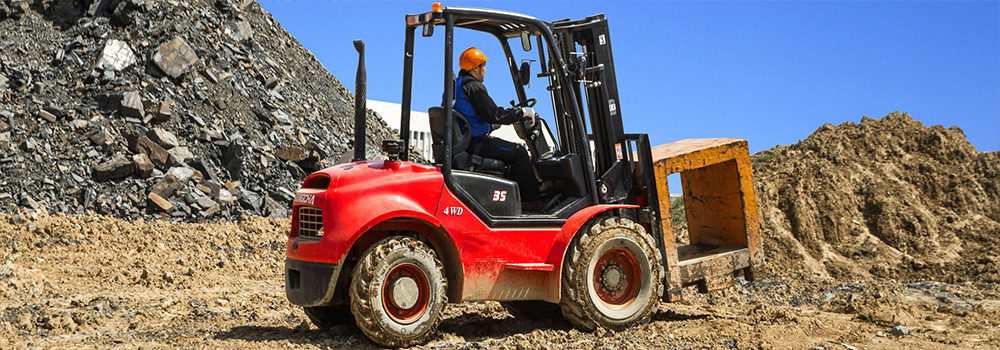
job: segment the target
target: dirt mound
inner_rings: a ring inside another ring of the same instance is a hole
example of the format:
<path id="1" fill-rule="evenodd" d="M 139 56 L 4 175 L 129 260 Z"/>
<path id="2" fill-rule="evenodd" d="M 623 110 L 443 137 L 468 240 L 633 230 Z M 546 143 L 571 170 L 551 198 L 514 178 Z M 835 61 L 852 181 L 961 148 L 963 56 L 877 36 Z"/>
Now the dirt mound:
<path id="1" fill-rule="evenodd" d="M 756 183 L 769 268 L 775 271 L 799 271 L 838 278 L 867 278 L 871 277 L 916 278 L 954 282 L 961 281 L 1000 282 L 1000 205 L 1000 156 L 996 153 L 978 153 L 958 127 L 926 126 L 904 113 L 895 112 L 881 119 L 864 118 L 857 124 L 849 122 L 836 126 L 824 125 L 804 140 L 791 146 L 781 146 L 754 154 Z"/>
<path id="2" fill-rule="evenodd" d="M 169 217 L 172 221 L 237 220 L 242 215 L 285 216 L 294 192 L 307 173 L 333 164 L 351 148 L 354 97 L 255 1 L 97 0 L 67 1 L 35 0 L 0 0 L 0 127 L 0 211 L 11 213 L 20 207 L 76 214 L 92 211 L 126 219 Z M 391 137 L 391 130 L 370 110 L 368 114 L 368 157 L 379 157 L 379 142 Z"/>

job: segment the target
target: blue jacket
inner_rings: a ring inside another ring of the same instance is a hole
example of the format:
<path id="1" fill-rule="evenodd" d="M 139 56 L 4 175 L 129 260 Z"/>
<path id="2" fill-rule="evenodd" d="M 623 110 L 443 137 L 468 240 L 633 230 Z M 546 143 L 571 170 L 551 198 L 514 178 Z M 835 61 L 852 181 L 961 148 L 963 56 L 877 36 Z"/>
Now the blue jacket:
<path id="1" fill-rule="evenodd" d="M 471 126 L 473 138 L 479 138 L 489 133 L 492 129 L 491 124 L 511 124 L 521 119 L 522 113 L 520 108 L 506 108 L 498 107 L 488 93 L 484 85 L 467 71 L 461 70 L 456 82 L 454 109 L 465 116 Z M 442 107 L 447 103 L 443 98 Z"/>

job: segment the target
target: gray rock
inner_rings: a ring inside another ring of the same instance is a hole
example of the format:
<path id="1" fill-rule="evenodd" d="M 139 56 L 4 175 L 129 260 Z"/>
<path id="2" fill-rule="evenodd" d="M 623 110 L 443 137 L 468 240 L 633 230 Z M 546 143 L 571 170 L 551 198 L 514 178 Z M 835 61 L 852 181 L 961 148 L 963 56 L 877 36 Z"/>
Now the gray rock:
<path id="1" fill-rule="evenodd" d="M 248 39 L 252 39 L 253 35 L 253 31 L 250 25 L 245 21 L 239 21 L 234 24 L 234 30 L 231 31 L 231 37 L 237 41 L 242 41 Z M 230 32 L 229 28 L 226 32 Z"/>
<path id="2" fill-rule="evenodd" d="M 276 111 L 271 112 L 271 116 L 272 116 L 274 120 L 281 124 L 286 124 L 284 125 L 292 124 L 292 120 L 291 119 L 287 114 L 280 110 L 276 110 Z"/>
<path id="3" fill-rule="evenodd" d="M 233 205 L 236 202 L 237 198 L 227 189 L 222 189 L 219 191 L 219 195 L 218 197 L 219 201 L 229 206 Z"/>
<path id="4" fill-rule="evenodd" d="M 217 83 L 219 82 L 219 78 L 210 70 L 206 69 L 199 71 L 200 74 L 211 82 L 213 83 Z"/>
<path id="5" fill-rule="evenodd" d="M 155 194 L 165 199 L 173 196 L 178 190 L 184 186 L 184 183 L 179 180 L 176 176 L 169 174 L 166 175 L 150 188 L 150 193 Z"/>
<path id="6" fill-rule="evenodd" d="M 93 175 L 95 180 L 100 181 L 105 181 L 127 177 L 133 174 L 134 166 L 128 158 L 124 157 L 118 157 L 110 161 L 99 164 L 94 168 Z"/>
<path id="7" fill-rule="evenodd" d="M 255 211 L 259 211 L 263 203 L 263 198 L 259 195 L 249 190 L 243 189 L 242 194 L 239 200 L 241 206 L 246 209 Z"/>
<path id="8" fill-rule="evenodd" d="M 912 335 L 912 334 L 905 326 L 901 325 L 896 325 L 889 333 L 897 337 L 902 337 L 908 335 Z"/>
<path id="9" fill-rule="evenodd" d="M 147 137 L 144 136 L 139 138 L 135 147 L 137 152 L 145 153 L 153 162 L 157 167 L 164 168 L 173 164 L 173 158 L 165 149 L 151 140 Z"/>
<path id="10" fill-rule="evenodd" d="M 208 189 L 207 193 L 210 197 L 214 199 L 218 199 L 222 190 L 222 186 L 218 183 L 210 180 L 203 183 Z"/>
<path id="11" fill-rule="evenodd" d="M 151 177 L 153 173 L 154 166 L 150 159 L 145 153 L 140 153 L 133 155 L 132 159 L 135 166 L 135 174 L 140 178 L 145 179 Z"/>
<path id="12" fill-rule="evenodd" d="M 306 159 L 308 156 L 306 150 L 300 147 L 292 146 L 284 146 L 275 151 L 274 154 L 277 158 L 287 161 L 297 162 Z"/>
<path id="13" fill-rule="evenodd" d="M 150 140 L 163 147 L 164 149 L 169 150 L 179 145 L 179 142 L 176 136 L 172 133 L 161 128 L 152 128 L 146 135 Z"/>
<path id="14" fill-rule="evenodd" d="M 154 192 L 150 192 L 147 198 L 161 210 L 167 213 L 171 212 L 174 208 L 173 204 L 168 201 L 158 194 Z"/>
<path id="15" fill-rule="evenodd" d="M 193 169 L 185 167 L 171 167 L 167 172 L 168 175 L 172 175 L 176 177 L 180 182 L 181 180 L 182 185 L 186 185 L 194 176 L 195 172 Z"/>
<path id="16" fill-rule="evenodd" d="M 170 149 L 168 152 L 173 158 L 177 162 L 184 163 L 188 163 L 196 159 L 196 156 L 192 153 L 188 147 L 182 146 L 181 146 Z"/>
<path id="17" fill-rule="evenodd" d="M 88 122 L 85 120 L 80 119 L 76 119 L 70 122 L 70 126 L 75 129 L 81 129 L 87 126 Z"/>
<path id="18" fill-rule="evenodd" d="M 268 211 L 269 216 L 279 218 L 288 218 L 288 212 L 286 208 L 282 205 L 268 197 L 264 197 L 265 205 Z"/>
<path id="19" fill-rule="evenodd" d="M 206 196 L 197 199 L 195 202 L 200 208 L 204 209 L 208 209 L 214 206 L 218 206 L 218 203 L 217 203 L 210 198 Z"/>
<path id="20" fill-rule="evenodd" d="M 89 138 L 93 144 L 97 146 L 101 149 L 106 151 L 113 145 L 114 141 L 112 135 L 105 131 L 98 131 L 93 133 Z"/>
<path id="21" fill-rule="evenodd" d="M 49 122 L 55 122 L 56 120 L 56 116 L 49 112 L 45 110 L 39 110 L 37 114 L 38 117 L 45 120 Z"/>
<path id="22" fill-rule="evenodd" d="M 181 75 L 193 64 L 199 59 L 194 51 L 184 40 L 176 36 L 173 40 L 160 46 L 152 57 L 153 61 L 164 73 L 173 78 L 177 78 Z"/>
<path id="23" fill-rule="evenodd" d="M 23 204 L 24 205 L 31 208 L 32 209 L 37 210 L 41 207 L 40 206 L 37 202 L 26 193 L 21 194 L 21 200 Z"/>
<path id="24" fill-rule="evenodd" d="M 151 109 L 150 114 L 151 114 L 150 121 L 157 123 L 162 123 L 168 121 L 171 117 L 171 100 L 165 100 L 156 105 Z"/>
<path id="25" fill-rule="evenodd" d="M 213 206 L 209 207 L 198 214 L 202 216 L 203 217 L 208 218 L 212 216 L 221 211 L 221 206 L 217 205 Z"/>
<path id="26" fill-rule="evenodd" d="M 87 15 L 93 17 L 97 15 L 102 13 L 108 9 L 108 6 L 114 2 L 111 0 L 94 0 L 90 5 L 87 11 Z"/>
<path id="27" fill-rule="evenodd" d="M 223 156 L 224 165 L 229 174 L 231 179 L 239 181 L 242 175 L 241 173 L 244 160 L 244 146 L 239 142 L 231 142 L 225 149 Z"/>
<path id="28" fill-rule="evenodd" d="M 121 106 L 119 110 L 122 114 L 124 116 L 128 118 L 142 119 L 144 114 L 144 107 L 139 93 L 134 91 L 123 93 L 121 100 Z"/>
<path id="29" fill-rule="evenodd" d="M 190 115 L 190 118 L 198 125 L 202 127 L 204 127 L 207 125 L 204 120 L 200 117 L 195 115 Z"/>
<path id="30" fill-rule="evenodd" d="M 292 177 L 296 179 L 304 179 L 308 174 L 297 164 L 291 161 L 285 161 L 285 165 Z"/>
<path id="31" fill-rule="evenodd" d="M 20 146 L 21 149 L 27 151 L 33 151 L 38 145 L 38 143 L 34 138 L 30 137 L 29 138 L 23 141 Z"/>
<path id="32" fill-rule="evenodd" d="M 116 71 L 120 71 L 136 62 L 137 58 L 127 43 L 114 39 L 109 39 L 106 43 L 104 48 L 101 54 L 101 58 L 98 63 L 98 67 L 109 67 Z"/>

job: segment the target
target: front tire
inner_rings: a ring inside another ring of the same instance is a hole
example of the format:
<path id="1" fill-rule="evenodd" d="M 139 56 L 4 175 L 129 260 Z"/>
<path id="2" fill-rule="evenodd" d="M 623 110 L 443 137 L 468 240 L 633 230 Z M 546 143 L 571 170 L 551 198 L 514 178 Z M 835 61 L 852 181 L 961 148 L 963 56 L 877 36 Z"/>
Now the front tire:
<path id="1" fill-rule="evenodd" d="M 576 327 L 589 331 L 602 327 L 618 330 L 647 322 L 657 308 L 657 304 L 663 293 L 662 280 L 664 273 L 659 254 L 651 235 L 646 234 L 642 226 L 626 218 L 611 217 L 597 220 L 582 229 L 567 255 L 563 270 L 561 309 L 564 316 Z"/>
<path id="2" fill-rule="evenodd" d="M 389 237 L 378 242 L 368 249 L 355 269 L 351 283 L 351 307 L 359 328 L 376 344 L 387 347 L 403 347 L 423 343 L 436 333 L 447 299 L 446 295 L 447 283 L 443 276 L 443 267 L 433 251 L 424 243 L 409 237 Z"/>

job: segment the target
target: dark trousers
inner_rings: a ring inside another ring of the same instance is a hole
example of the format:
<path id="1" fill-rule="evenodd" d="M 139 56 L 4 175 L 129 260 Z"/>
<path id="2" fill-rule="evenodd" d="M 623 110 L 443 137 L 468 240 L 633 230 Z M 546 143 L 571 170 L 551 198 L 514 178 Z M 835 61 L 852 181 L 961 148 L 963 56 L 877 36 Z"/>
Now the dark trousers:
<path id="1" fill-rule="evenodd" d="M 541 199 L 539 185 L 532 168 L 531 159 L 525 147 L 509 141 L 487 135 L 477 139 L 473 139 L 470 149 L 478 155 L 484 157 L 498 159 L 504 162 L 510 166 L 510 172 L 509 177 L 518 183 L 520 194 L 523 201 L 533 201 Z"/>

